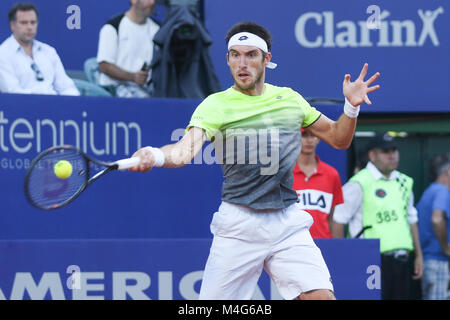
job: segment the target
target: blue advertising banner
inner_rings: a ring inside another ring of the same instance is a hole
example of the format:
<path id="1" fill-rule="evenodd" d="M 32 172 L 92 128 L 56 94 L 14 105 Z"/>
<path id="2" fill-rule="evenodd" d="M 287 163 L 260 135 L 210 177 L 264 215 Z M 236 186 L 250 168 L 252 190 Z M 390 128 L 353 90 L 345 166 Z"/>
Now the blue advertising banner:
<path id="1" fill-rule="evenodd" d="M 0 268 L 0 300 L 40 300 L 44 299 L 63 300 L 123 300 L 128 299 L 149 300 L 189 300 L 198 299 L 203 271 L 209 251 L 211 241 L 206 239 L 124 240 L 64 240 L 0 241 L 0 256 L 3 262 Z M 342 299 L 374 300 L 379 299 L 381 286 L 379 240 L 338 239 L 316 240 L 322 252 L 331 274 L 336 297 Z M 281 298 L 275 286 L 264 271 L 255 292 L 253 299 L 264 300 L 277 300 Z"/>
<path id="2" fill-rule="evenodd" d="M 342 1 L 322 0 L 284 0 L 276 3 L 270 0 L 248 1 L 231 0 L 227 1 L 205 1 L 205 23 L 214 41 L 210 49 L 212 58 L 219 78 L 224 88 L 229 87 L 232 81 L 226 61 L 227 46 L 224 39 L 229 29 L 236 23 L 244 21 L 252 21 L 262 25 L 271 32 L 273 39 L 272 52 L 273 56 L 272 61 L 278 64 L 277 69 L 266 71 L 266 81 L 275 85 L 291 87 L 306 97 L 342 98 L 342 82 L 346 73 L 351 74 L 353 80 L 357 78 L 365 61 L 369 64 L 369 73 L 381 72 L 381 76 L 377 83 L 381 85 L 381 89 L 371 94 L 372 107 L 365 106 L 361 109 L 375 109 L 380 106 L 389 107 L 393 110 L 407 106 L 411 108 L 433 106 L 445 107 L 450 112 L 450 92 L 444 70 L 449 70 L 450 40 L 448 34 L 450 27 L 450 2 L 439 0 L 390 1 L 386 0 L 346 0 Z"/>
<path id="3" fill-rule="evenodd" d="M 46 212 L 35 208 L 26 202 L 23 189 L 25 174 L 33 158 L 40 152 L 54 145 L 69 144 L 77 146 L 89 155 L 100 160 L 111 161 L 129 157 L 141 146 L 153 145 L 158 147 L 178 141 L 183 135 L 192 113 L 200 101 L 175 99 L 113 99 L 109 98 L 25 95 L 0 95 L 0 191 L 2 202 L 0 218 L 0 239 L 84 239 L 139 238 L 211 238 L 209 227 L 212 215 L 219 207 L 223 175 L 220 165 L 216 163 L 212 146 L 209 142 L 188 166 L 177 169 L 166 169 L 156 168 L 147 173 L 117 172 L 106 175 L 92 185 L 75 201 L 68 206 L 51 212 Z M 346 174 L 346 150 L 334 150 L 323 142 L 318 152 L 322 159 L 333 165 L 345 178 Z M 341 106 L 318 107 L 329 117 L 336 119 L 341 112 Z"/>

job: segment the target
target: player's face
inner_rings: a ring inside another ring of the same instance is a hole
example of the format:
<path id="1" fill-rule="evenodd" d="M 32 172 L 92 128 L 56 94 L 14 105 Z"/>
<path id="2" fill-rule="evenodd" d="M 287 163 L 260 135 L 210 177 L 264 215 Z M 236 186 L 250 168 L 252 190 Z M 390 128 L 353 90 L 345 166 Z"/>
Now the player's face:
<path id="1" fill-rule="evenodd" d="M 235 86 L 242 91 L 251 91 L 258 85 L 264 84 L 265 68 L 270 57 L 270 53 L 267 54 L 265 58 L 263 58 L 263 54 L 260 49 L 252 46 L 233 46 L 227 55 L 227 61 L 232 76 L 235 82 Z"/>
<path id="2" fill-rule="evenodd" d="M 315 136 L 310 133 L 305 131 L 302 135 L 302 142 L 301 153 L 306 155 L 313 154 L 314 154 L 317 146 L 320 140 Z"/>
<path id="3" fill-rule="evenodd" d="M 399 153 L 396 148 L 386 149 L 385 150 L 377 148 L 369 152 L 370 161 L 376 166 L 378 170 L 384 174 L 389 175 L 393 170 L 397 169 L 399 161 Z"/>
<path id="4" fill-rule="evenodd" d="M 38 22 L 36 13 L 33 9 L 28 11 L 16 11 L 16 21 L 12 21 L 10 24 L 11 29 L 16 39 L 26 43 L 31 42 L 35 37 L 37 32 Z"/>

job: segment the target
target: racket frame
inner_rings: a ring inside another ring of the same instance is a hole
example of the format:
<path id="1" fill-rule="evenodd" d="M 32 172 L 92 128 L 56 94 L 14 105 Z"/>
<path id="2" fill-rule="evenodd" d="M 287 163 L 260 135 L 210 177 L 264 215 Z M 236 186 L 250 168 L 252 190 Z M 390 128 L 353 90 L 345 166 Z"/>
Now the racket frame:
<path id="1" fill-rule="evenodd" d="M 89 156 L 82 151 L 80 149 L 70 145 L 63 145 L 61 146 L 51 147 L 46 150 L 42 152 L 35 158 L 34 158 L 26 172 L 24 184 L 24 192 L 27 199 L 32 205 L 40 209 L 45 210 L 51 210 L 63 207 L 75 200 L 87 187 L 102 176 L 111 171 L 119 169 L 119 165 L 114 162 L 106 162 L 95 159 Z M 85 163 L 86 167 L 85 181 L 78 191 L 65 201 L 59 204 L 48 206 L 44 206 L 40 205 L 33 200 L 30 195 L 28 186 L 31 174 L 34 168 L 39 161 L 49 154 L 59 150 L 71 150 L 80 155 L 83 159 Z M 90 163 L 92 163 L 106 167 L 106 168 L 98 172 L 91 177 L 91 172 Z"/>

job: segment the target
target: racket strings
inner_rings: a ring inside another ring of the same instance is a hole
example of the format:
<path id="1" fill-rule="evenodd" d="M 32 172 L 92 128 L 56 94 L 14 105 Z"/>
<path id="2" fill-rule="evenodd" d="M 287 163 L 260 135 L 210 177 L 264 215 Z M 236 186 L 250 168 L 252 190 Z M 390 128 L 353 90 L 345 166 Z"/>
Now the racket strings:
<path id="1" fill-rule="evenodd" d="M 64 203 L 80 192 L 86 185 L 88 173 L 84 157 L 75 151 L 70 149 L 63 149 L 61 150 L 56 150 L 45 155 L 38 161 L 35 164 L 29 175 L 27 189 L 30 200 L 41 207 L 56 207 Z M 68 161 L 72 167 L 72 173 L 67 177 L 61 178 L 56 175 L 54 167 L 57 162 L 63 160 Z"/>

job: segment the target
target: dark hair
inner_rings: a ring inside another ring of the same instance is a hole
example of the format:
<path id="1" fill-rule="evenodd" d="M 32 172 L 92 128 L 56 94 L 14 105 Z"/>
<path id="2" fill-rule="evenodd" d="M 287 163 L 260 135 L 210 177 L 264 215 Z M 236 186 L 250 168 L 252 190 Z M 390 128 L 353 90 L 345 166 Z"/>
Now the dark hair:
<path id="1" fill-rule="evenodd" d="M 37 18 L 39 18 L 39 14 L 36 8 L 33 3 L 17 3 L 11 8 L 8 14 L 9 23 L 10 22 L 16 21 L 16 15 L 17 11 L 31 11 L 31 10 L 35 11 Z"/>
<path id="2" fill-rule="evenodd" d="M 450 153 L 446 153 L 442 154 L 438 154 L 433 156 L 430 162 L 430 177 L 431 181 L 435 181 L 440 175 L 444 173 L 445 170 L 450 168 Z"/>
<path id="3" fill-rule="evenodd" d="M 225 39 L 227 45 L 232 36 L 238 33 L 243 32 L 247 32 L 252 33 L 262 38 L 267 44 L 268 49 L 269 53 L 271 51 L 272 43 L 272 37 L 268 30 L 261 26 L 255 23 L 247 21 L 243 22 L 241 22 L 234 25 L 228 32 Z"/>

